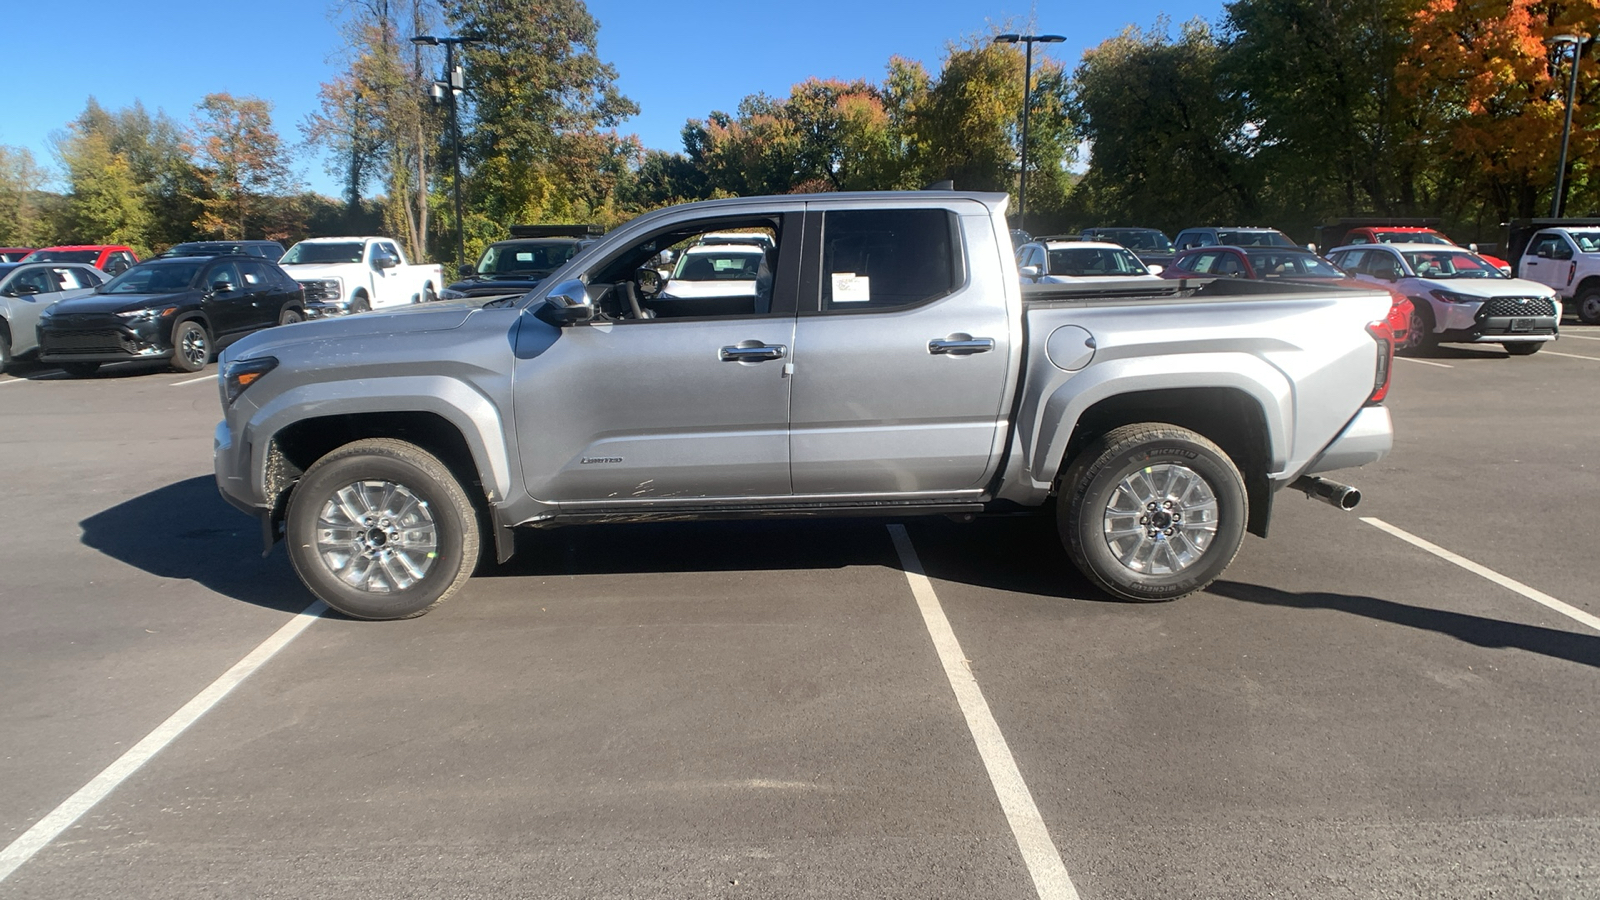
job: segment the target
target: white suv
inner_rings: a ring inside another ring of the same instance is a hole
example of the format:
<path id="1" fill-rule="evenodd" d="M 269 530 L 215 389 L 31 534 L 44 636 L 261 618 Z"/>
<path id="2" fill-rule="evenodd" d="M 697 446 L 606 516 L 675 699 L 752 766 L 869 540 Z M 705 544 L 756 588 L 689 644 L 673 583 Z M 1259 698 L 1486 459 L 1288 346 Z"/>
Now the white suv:
<path id="1" fill-rule="evenodd" d="M 1331 250 L 1326 258 L 1360 280 L 1396 289 L 1412 300 L 1411 345 L 1427 347 L 1443 342 L 1500 343 L 1510 355 L 1530 355 L 1557 338 L 1561 307 L 1554 291 L 1546 285 L 1507 276 L 1499 268 L 1466 249 L 1436 244 L 1401 243 L 1349 245 Z"/>

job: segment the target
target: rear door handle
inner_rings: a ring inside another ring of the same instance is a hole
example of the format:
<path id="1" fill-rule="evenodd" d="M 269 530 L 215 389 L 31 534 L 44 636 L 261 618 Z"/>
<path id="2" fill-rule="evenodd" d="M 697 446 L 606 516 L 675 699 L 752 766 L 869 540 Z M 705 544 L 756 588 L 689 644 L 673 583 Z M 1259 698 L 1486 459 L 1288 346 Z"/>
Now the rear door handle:
<path id="1" fill-rule="evenodd" d="M 787 349 L 785 345 L 768 345 L 753 341 L 746 341 L 738 345 L 721 347 L 720 356 L 721 361 L 734 362 L 754 362 L 784 358 Z"/>
<path id="2" fill-rule="evenodd" d="M 935 354 L 965 355 L 992 351 L 996 345 L 993 338 L 951 338 L 929 340 L 928 353 Z"/>

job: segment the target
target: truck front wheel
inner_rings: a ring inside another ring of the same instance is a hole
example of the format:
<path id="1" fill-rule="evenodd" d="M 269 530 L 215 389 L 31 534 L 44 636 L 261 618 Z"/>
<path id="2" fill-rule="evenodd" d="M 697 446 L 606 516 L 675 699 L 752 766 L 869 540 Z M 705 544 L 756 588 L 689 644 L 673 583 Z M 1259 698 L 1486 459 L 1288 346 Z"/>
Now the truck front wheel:
<path id="1" fill-rule="evenodd" d="M 1580 292 L 1576 304 L 1576 311 L 1578 319 L 1585 325 L 1600 325 L 1600 287 L 1590 287 Z"/>
<path id="2" fill-rule="evenodd" d="M 1063 543 L 1076 567 L 1100 588 L 1119 599 L 1147 602 L 1170 601 L 1205 588 L 1229 566 L 1242 543 L 1248 510 L 1244 480 L 1229 456 L 1210 440 L 1190 430 L 1167 424 L 1145 423 L 1116 428 L 1084 449 L 1067 470 L 1060 487 L 1057 524 Z"/>
<path id="3" fill-rule="evenodd" d="M 292 565 L 308 588 L 329 606 L 351 617 L 374 620 L 418 617 L 449 598 L 470 576 L 479 558 L 480 528 L 477 512 L 458 480 L 443 463 L 420 447 L 401 441 L 381 438 L 356 441 L 326 455 L 311 466 L 291 495 L 286 515 L 286 541 Z"/>

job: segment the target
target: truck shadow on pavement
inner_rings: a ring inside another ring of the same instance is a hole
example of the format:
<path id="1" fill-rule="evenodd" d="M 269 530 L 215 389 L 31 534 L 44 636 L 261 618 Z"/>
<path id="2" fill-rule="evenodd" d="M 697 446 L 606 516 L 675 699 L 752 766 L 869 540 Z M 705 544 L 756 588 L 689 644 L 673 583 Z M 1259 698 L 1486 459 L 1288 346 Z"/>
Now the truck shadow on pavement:
<path id="1" fill-rule="evenodd" d="M 314 599 L 297 579 L 281 550 L 263 559 L 258 523 L 224 502 L 212 477 L 197 477 L 170 484 L 124 502 L 80 521 L 83 544 L 156 577 L 189 580 L 233 599 L 276 610 L 298 612 Z"/>
<path id="2" fill-rule="evenodd" d="M 1209 593 L 1244 602 L 1293 608 L 1335 610 L 1416 629 L 1432 631 L 1487 649 L 1519 649 L 1600 669 L 1600 636 L 1516 623 L 1474 615 L 1426 608 L 1365 596 L 1328 593 L 1292 593 L 1261 586 L 1219 580 L 1206 589 Z"/>

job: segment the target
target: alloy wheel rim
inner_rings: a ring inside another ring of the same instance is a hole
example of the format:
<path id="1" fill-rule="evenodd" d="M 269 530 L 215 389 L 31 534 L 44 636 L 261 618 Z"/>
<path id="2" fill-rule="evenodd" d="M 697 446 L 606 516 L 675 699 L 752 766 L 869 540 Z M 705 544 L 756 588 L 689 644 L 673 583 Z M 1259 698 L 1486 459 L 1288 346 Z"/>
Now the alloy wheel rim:
<path id="1" fill-rule="evenodd" d="M 185 360 L 192 364 L 203 365 L 208 357 L 208 350 L 204 333 L 196 329 L 189 329 L 182 338 L 181 347 Z"/>
<path id="2" fill-rule="evenodd" d="M 1219 524 L 1219 504 L 1212 486 L 1196 471 L 1181 464 L 1159 464 L 1138 469 L 1125 476 L 1111 494 L 1103 513 L 1103 532 L 1109 551 L 1126 568 L 1138 574 L 1159 576 L 1179 574 L 1199 563 L 1215 540 Z"/>
<path id="3" fill-rule="evenodd" d="M 404 485 L 391 481 L 370 480 L 351 483 L 331 493 L 321 508 L 316 526 L 315 549 L 319 558 L 333 576 L 350 587 L 376 594 L 389 594 L 409 589 L 426 577 L 438 558 L 438 529 L 430 506 Z"/>

